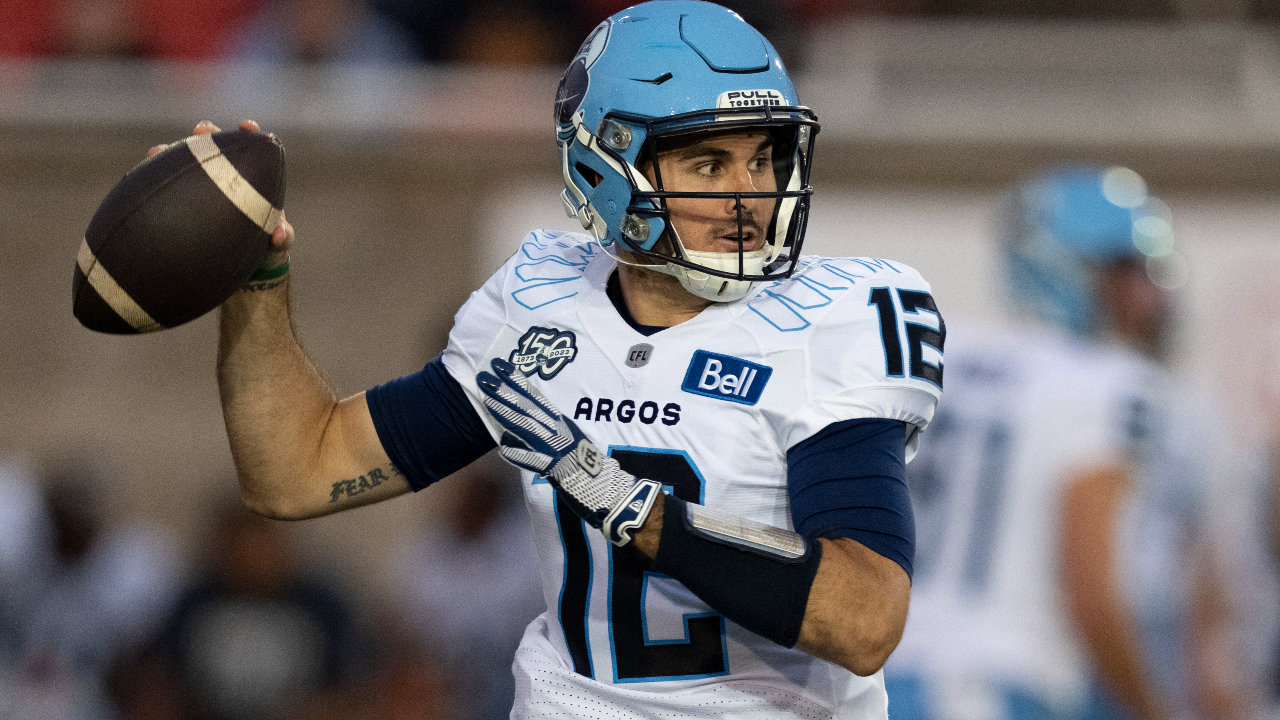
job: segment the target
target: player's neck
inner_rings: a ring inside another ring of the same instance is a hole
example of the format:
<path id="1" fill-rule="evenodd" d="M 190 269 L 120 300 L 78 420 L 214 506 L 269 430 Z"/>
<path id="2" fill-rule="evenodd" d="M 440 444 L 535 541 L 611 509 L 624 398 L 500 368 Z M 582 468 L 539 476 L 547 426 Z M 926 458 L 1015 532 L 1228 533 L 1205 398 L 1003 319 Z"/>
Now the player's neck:
<path id="1" fill-rule="evenodd" d="M 619 264 L 618 273 L 623 298 L 629 311 L 636 322 L 645 325 L 669 327 L 682 323 L 695 317 L 713 303 L 689 293 L 675 277 L 639 267 Z"/>

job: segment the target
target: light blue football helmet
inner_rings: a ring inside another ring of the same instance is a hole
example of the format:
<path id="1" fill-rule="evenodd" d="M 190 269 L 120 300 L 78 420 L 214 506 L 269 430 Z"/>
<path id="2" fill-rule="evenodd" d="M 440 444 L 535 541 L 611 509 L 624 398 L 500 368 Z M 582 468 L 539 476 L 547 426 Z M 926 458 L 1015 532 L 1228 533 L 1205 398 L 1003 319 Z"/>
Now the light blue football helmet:
<path id="1" fill-rule="evenodd" d="M 1107 322 L 1097 301 L 1098 268 L 1123 259 L 1144 260 L 1150 273 L 1151 262 L 1171 255 L 1174 246 L 1168 206 L 1148 193 L 1146 182 L 1129 168 L 1086 165 L 1065 165 L 1050 168 L 1017 185 L 1013 192 L 1002 232 L 1002 244 L 1012 299 L 1021 311 L 1080 334 L 1093 334 Z"/>
<path id="2" fill-rule="evenodd" d="M 819 129 L 814 113 L 801 105 L 783 64 L 769 41 L 734 12 L 712 3 L 687 0 L 660 0 L 637 5 L 605 19 L 588 37 L 560 81 L 554 108 L 566 210 L 606 248 L 615 243 L 651 263 L 645 267 L 676 276 L 688 291 L 714 301 L 731 301 L 745 296 L 755 282 L 790 277 L 798 261 L 809 209 L 809 171 L 814 137 Z M 772 135 L 777 192 L 735 193 L 697 193 L 664 191 L 657 168 L 657 140 L 674 135 L 743 127 L 764 128 Z M 688 251 L 671 228 L 666 200 L 676 198 L 764 198 L 776 199 L 762 250 L 715 253 Z M 654 166 L 656 183 L 651 183 L 638 168 L 644 159 Z M 658 243 L 665 233 L 671 242 Z"/>

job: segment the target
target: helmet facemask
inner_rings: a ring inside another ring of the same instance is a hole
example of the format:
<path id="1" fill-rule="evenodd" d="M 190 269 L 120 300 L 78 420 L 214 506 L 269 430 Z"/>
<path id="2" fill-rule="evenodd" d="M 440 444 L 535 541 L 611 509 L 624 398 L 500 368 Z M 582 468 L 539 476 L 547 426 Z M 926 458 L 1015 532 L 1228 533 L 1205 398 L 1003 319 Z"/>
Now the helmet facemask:
<path id="1" fill-rule="evenodd" d="M 639 120 L 645 124 L 645 141 L 635 163 L 630 203 L 621 224 L 621 245 L 632 254 L 652 262 L 644 267 L 677 277 L 688 292 L 709 300 L 728 303 L 748 294 L 756 282 L 782 279 L 791 276 L 798 260 L 812 190 L 808 185 L 809 160 L 817 127 L 811 112 L 803 108 L 780 107 L 746 112 L 725 109 L 693 113 L 656 122 Z M 658 156 L 673 144 L 688 143 L 697 135 L 761 129 L 771 137 L 775 190 L 757 192 L 712 192 L 667 190 L 664 184 Z M 692 250 L 685 245 L 672 221 L 671 201 L 698 200 L 733 200 L 737 216 L 726 220 L 735 226 L 739 243 L 737 251 L 715 252 Z M 773 200 L 768 218 L 753 217 L 750 205 L 762 205 L 764 200 Z M 765 241 L 755 250 L 746 249 L 758 235 Z M 652 231 L 656 226 L 663 230 L 655 235 Z"/>

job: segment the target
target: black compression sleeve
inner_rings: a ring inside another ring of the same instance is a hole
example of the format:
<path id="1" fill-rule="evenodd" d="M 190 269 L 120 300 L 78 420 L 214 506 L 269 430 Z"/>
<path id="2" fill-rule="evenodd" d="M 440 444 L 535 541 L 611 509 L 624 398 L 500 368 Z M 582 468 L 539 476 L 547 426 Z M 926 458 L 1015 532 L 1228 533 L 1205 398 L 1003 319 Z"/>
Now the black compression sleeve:
<path id="1" fill-rule="evenodd" d="M 906 424 L 900 421 L 878 418 L 865 418 L 834 423 L 788 450 L 788 485 L 793 523 L 796 531 L 811 541 L 817 538 L 850 538 L 899 564 L 911 577 L 914 552 L 914 520 L 906 478 L 905 448 Z"/>
<path id="2" fill-rule="evenodd" d="M 688 526 L 684 500 L 664 494 L 663 526 L 655 569 L 676 579 L 719 613 L 741 626 L 790 649 L 797 642 L 810 591 L 821 557 L 820 542 L 809 543 L 807 554 L 796 560 L 784 560 L 765 556 L 702 537 Z"/>
<path id="3" fill-rule="evenodd" d="M 496 445 L 459 383 L 449 373 L 439 356 L 418 372 L 370 389 L 365 394 L 379 439 L 391 460 L 406 477 L 415 491 L 419 490 L 467 465 L 487 452 Z"/>

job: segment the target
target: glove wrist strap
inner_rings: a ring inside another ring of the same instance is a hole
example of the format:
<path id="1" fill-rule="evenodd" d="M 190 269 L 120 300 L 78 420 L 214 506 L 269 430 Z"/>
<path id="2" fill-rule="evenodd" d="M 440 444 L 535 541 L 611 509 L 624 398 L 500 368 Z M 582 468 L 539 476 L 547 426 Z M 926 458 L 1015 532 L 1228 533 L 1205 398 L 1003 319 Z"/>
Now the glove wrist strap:
<path id="1" fill-rule="evenodd" d="M 634 531 L 643 526 L 656 500 L 663 497 L 660 484 L 654 481 L 642 479 L 636 482 L 626 495 L 603 520 L 601 529 L 608 541 L 617 546 L 624 546 L 631 542 Z"/>

